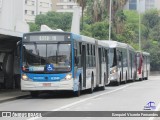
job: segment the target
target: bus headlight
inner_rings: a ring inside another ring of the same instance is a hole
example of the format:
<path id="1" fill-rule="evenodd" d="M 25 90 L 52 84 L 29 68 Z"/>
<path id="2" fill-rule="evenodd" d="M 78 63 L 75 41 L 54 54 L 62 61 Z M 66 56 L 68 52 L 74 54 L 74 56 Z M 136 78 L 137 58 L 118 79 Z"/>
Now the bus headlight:
<path id="1" fill-rule="evenodd" d="M 116 69 L 114 69 L 110 71 L 110 74 L 116 73 Z"/>
<path id="2" fill-rule="evenodd" d="M 114 68 L 113 73 L 116 73 L 116 70 Z"/>
<path id="3" fill-rule="evenodd" d="M 22 80 L 29 80 L 27 75 L 26 74 L 22 74 Z"/>
<path id="4" fill-rule="evenodd" d="M 72 78 L 72 74 L 67 74 L 65 78 L 67 80 L 71 80 Z"/>

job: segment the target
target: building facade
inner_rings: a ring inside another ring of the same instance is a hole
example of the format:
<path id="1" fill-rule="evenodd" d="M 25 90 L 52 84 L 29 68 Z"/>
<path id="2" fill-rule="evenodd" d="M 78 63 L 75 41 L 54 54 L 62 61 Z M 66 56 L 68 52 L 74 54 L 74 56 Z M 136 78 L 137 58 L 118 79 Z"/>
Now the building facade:
<path id="1" fill-rule="evenodd" d="M 24 7 L 24 18 L 26 22 L 34 22 L 35 20 L 35 16 L 39 14 L 43 14 L 47 13 L 47 12 L 52 10 L 52 1 L 50 0 L 25 0 Z"/>
<path id="2" fill-rule="evenodd" d="M 128 1 L 124 8 L 130 10 L 137 10 L 139 12 L 143 13 L 148 10 L 151 9 L 156 9 L 160 10 L 160 1 L 158 0 L 128 0 Z"/>
<path id="3" fill-rule="evenodd" d="M 78 3 L 77 5 L 76 0 L 52 0 L 53 8 L 54 11 L 59 12 L 73 12 L 75 7 L 77 7 Z"/>

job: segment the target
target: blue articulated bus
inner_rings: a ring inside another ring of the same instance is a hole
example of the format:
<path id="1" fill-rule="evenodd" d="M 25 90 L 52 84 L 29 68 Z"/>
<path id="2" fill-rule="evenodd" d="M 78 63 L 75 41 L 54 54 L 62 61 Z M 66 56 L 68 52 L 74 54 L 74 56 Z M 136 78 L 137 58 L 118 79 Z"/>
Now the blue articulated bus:
<path id="1" fill-rule="evenodd" d="M 32 97 L 38 97 L 39 93 L 43 91 L 66 90 L 73 91 L 74 95 L 79 96 L 82 90 L 88 89 L 91 94 L 93 92 L 94 88 L 99 87 L 105 90 L 105 84 L 109 84 L 108 75 L 109 68 L 108 65 L 108 49 L 109 49 L 108 45 L 101 42 L 93 38 L 88 37 L 74 34 L 73 33 L 52 31 L 53 32 L 38 32 L 28 33 L 24 34 L 21 46 L 21 90 L 30 92 Z"/>

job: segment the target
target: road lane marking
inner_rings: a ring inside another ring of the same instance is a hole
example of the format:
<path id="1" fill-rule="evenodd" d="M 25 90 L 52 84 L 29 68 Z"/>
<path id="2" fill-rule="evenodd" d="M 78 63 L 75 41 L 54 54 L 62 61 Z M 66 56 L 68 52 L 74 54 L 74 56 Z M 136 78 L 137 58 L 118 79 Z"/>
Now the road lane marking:
<path id="1" fill-rule="evenodd" d="M 128 84 L 130 85 L 126 85 L 124 86 L 111 91 L 106 92 L 96 95 L 95 95 L 91 97 L 80 100 L 75 102 L 61 107 L 56 109 L 50 110 L 53 111 L 60 111 L 60 110 L 68 108 L 78 104 L 86 101 L 91 99 L 98 98 L 100 96 L 101 96 L 112 93 L 125 88 L 134 84 Z"/>
<path id="2" fill-rule="evenodd" d="M 68 108 L 78 104 L 86 101 L 92 99 L 105 95 L 115 92 L 130 86 L 136 84 L 137 82 L 136 83 L 132 83 L 124 86 L 111 91 L 107 91 L 97 95 L 95 95 L 91 97 L 80 100 L 67 105 L 54 109 L 50 110 L 53 111 L 60 111 L 60 110 Z M 42 117 L 35 117 L 27 119 L 28 120 L 36 120 Z M 144 82 L 143 80 L 142 82 Z"/>

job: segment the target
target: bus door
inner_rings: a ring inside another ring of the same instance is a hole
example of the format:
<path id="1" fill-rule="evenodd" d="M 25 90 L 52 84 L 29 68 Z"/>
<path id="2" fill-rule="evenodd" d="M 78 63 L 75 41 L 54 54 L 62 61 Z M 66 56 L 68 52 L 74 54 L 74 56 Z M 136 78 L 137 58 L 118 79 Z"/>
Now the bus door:
<path id="1" fill-rule="evenodd" d="M 82 45 L 82 54 L 81 61 L 83 69 L 83 87 L 86 87 L 86 45 Z"/>
<path id="2" fill-rule="evenodd" d="M 122 81 L 123 77 L 123 56 L 122 51 L 118 50 L 118 65 L 119 71 L 118 69 L 119 73 L 120 71 L 119 76 L 121 72 L 121 78 L 120 78 Z"/>
<path id="3" fill-rule="evenodd" d="M 132 70 L 133 72 L 133 67 L 132 62 L 133 64 L 133 59 L 131 51 L 130 52 L 130 61 L 129 59 L 130 65 L 130 70 L 129 68 L 130 72 L 130 77 L 132 78 L 133 77 Z"/>
<path id="4" fill-rule="evenodd" d="M 122 77 L 121 75 L 123 81 L 124 76 L 124 61 L 125 63 L 124 59 L 124 55 L 122 51 L 121 53 L 121 67 L 122 71 L 121 69 L 122 73 L 121 71 L 122 75 L 121 73 Z"/>
<path id="5" fill-rule="evenodd" d="M 99 84 L 103 83 L 102 82 L 102 49 L 100 48 L 98 48 L 98 52 L 99 62 Z"/>
<path id="6" fill-rule="evenodd" d="M 105 50 L 105 55 L 106 67 L 106 76 L 104 77 L 108 77 L 105 79 L 107 80 L 106 83 L 108 83 L 109 71 L 108 58 L 108 52 L 109 51 Z"/>

